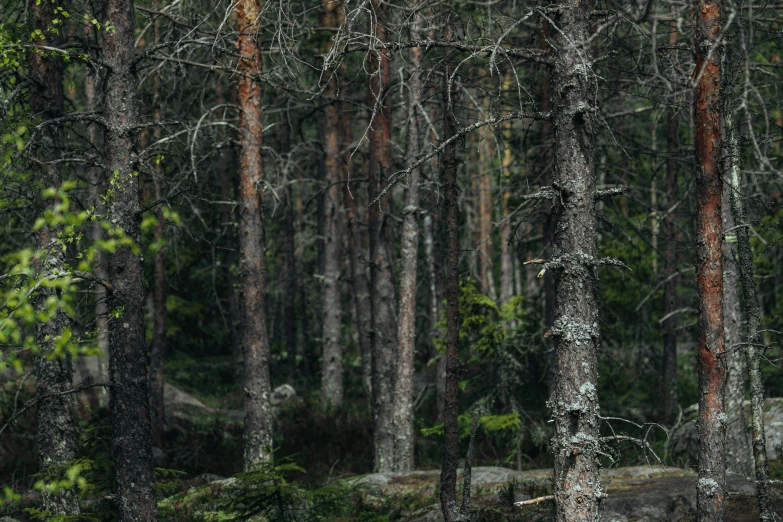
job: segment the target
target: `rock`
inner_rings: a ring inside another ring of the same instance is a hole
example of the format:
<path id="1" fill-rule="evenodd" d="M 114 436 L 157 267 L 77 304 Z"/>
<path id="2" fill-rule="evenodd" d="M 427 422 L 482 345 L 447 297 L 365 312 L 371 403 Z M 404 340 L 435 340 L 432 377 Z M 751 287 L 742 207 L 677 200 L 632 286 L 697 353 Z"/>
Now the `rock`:
<path id="1" fill-rule="evenodd" d="M 698 460 L 698 435 L 695 421 L 698 414 L 698 405 L 694 404 L 683 411 L 683 421 L 671 433 L 669 443 L 669 453 L 675 460 L 680 459 L 694 466 Z M 783 398 L 766 398 L 764 407 L 765 429 L 767 455 L 769 459 L 783 458 L 780 450 L 783 445 Z M 750 412 L 750 402 L 745 400 L 744 407 L 749 418 Z"/>
<path id="2" fill-rule="evenodd" d="M 399 497 L 414 493 L 421 494 L 434 493 L 440 478 L 440 470 L 427 470 L 425 471 L 377 473 L 364 476 L 358 479 L 349 479 L 349 485 L 377 497 Z M 547 488 L 551 482 L 552 470 L 534 470 L 521 472 L 501 467 L 474 467 L 472 471 L 472 478 L 471 482 L 474 489 L 493 490 L 514 481 L 522 488 L 529 489 L 536 489 Z M 462 470 L 458 470 L 458 481 L 462 480 Z"/>
<path id="3" fill-rule="evenodd" d="M 285 404 L 292 402 L 297 398 L 297 394 L 294 388 L 288 384 L 284 384 L 275 388 L 272 392 L 270 397 L 270 401 L 273 407 L 279 407 Z"/>
<path id="4" fill-rule="evenodd" d="M 694 519 L 696 507 L 696 490 L 697 474 L 687 469 L 637 466 L 617 469 L 604 469 L 602 483 L 607 496 L 603 503 L 602 522 L 676 522 Z M 500 467 L 478 467 L 473 470 L 474 482 L 472 512 L 485 514 L 483 519 L 502 519 L 514 516 L 513 520 L 531 522 L 544 522 L 552 519 L 553 502 L 549 501 L 521 508 L 512 507 L 504 490 L 509 483 L 514 483 L 514 502 L 551 494 L 552 471 L 548 469 L 520 472 Z M 443 522 L 436 496 L 436 488 L 440 474 L 439 469 L 406 473 L 381 473 L 368 475 L 348 482 L 365 494 L 365 501 L 390 502 L 393 506 L 396 499 L 404 504 L 411 498 L 426 499 L 430 497 L 434 504 L 411 513 L 402 513 L 405 522 Z M 757 520 L 754 483 L 736 475 L 728 475 L 727 480 L 729 496 L 727 521 L 742 522 Z M 778 509 L 783 509 L 783 499 L 778 495 Z"/>

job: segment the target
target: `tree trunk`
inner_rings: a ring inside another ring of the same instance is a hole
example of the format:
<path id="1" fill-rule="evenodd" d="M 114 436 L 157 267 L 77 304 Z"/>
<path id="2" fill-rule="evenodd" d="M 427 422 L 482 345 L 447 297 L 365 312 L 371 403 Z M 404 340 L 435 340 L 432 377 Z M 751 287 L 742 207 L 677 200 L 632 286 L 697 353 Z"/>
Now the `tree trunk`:
<path id="1" fill-rule="evenodd" d="M 544 275 L 544 332 L 551 331 L 555 316 L 555 291 L 554 276 L 552 271 L 547 270 Z M 540 136 L 540 144 L 542 148 L 540 165 L 544 169 L 553 169 L 553 126 L 552 121 L 541 121 Z M 542 211 L 544 222 L 542 239 L 545 258 L 551 258 L 553 229 L 552 204 L 551 200 L 543 200 L 542 205 Z M 544 342 L 547 349 L 546 359 L 547 367 L 545 378 L 550 395 L 554 392 L 555 380 L 555 345 L 551 335 L 544 335 Z M 550 112 L 552 107 L 552 72 L 548 68 L 543 74 L 539 106 L 542 112 Z M 546 20 L 541 23 L 540 40 L 540 46 L 546 49 L 550 45 L 547 41 L 550 36 L 549 24 Z M 542 186 L 548 186 L 551 175 L 545 174 L 542 178 Z"/>
<path id="2" fill-rule="evenodd" d="M 696 10 L 695 39 L 696 66 L 694 75 L 697 80 L 694 104 L 697 212 L 696 229 L 697 257 L 697 287 L 699 299 L 698 334 L 699 410 L 697 424 L 700 442 L 699 449 L 699 479 L 697 487 L 697 510 L 699 521 L 723 521 L 725 514 L 725 428 L 726 416 L 724 408 L 725 367 L 720 358 L 724 355 L 723 292 L 723 272 L 721 246 L 723 228 L 721 216 L 722 181 L 720 173 L 721 136 L 720 49 L 718 42 L 721 26 L 720 6 L 717 1 L 701 2 Z"/>
<path id="3" fill-rule="evenodd" d="M 678 170 L 677 154 L 678 146 L 678 122 L 677 115 L 673 109 L 668 109 L 667 114 L 667 135 L 666 139 L 667 153 L 667 195 L 665 204 L 667 213 L 664 224 L 666 240 L 664 275 L 665 279 L 664 288 L 663 355 L 662 381 L 663 389 L 663 408 L 662 417 L 665 422 L 671 422 L 677 410 L 677 339 L 676 330 L 678 322 L 675 312 L 677 308 L 677 295 L 678 279 L 676 275 L 677 267 L 676 215 L 672 209 L 677 196 Z M 676 44 L 676 31 L 672 30 L 669 41 L 671 45 Z"/>
<path id="4" fill-rule="evenodd" d="M 459 228 L 459 196 L 457 184 L 458 165 L 456 155 L 455 143 L 452 142 L 445 147 L 442 154 L 446 237 L 445 245 L 446 273 L 447 326 L 446 345 L 446 378 L 444 388 L 444 450 L 441 477 L 440 505 L 446 522 L 453 522 L 456 509 L 456 485 L 459 443 L 458 436 L 458 404 L 459 356 Z M 443 101 L 443 133 L 442 140 L 447 140 L 457 133 L 457 125 L 454 113 L 454 90 L 452 81 L 454 54 L 448 50 L 444 66 Z M 450 19 L 444 25 L 444 40 L 451 41 L 453 36 Z"/>
<path id="5" fill-rule="evenodd" d="M 166 344 L 166 290 L 165 271 L 166 249 L 164 243 L 163 224 L 164 218 L 161 205 L 156 212 L 157 221 L 153 233 L 154 243 L 159 247 L 154 256 L 153 281 L 153 334 L 150 357 L 149 380 L 150 406 L 151 413 L 152 441 L 156 447 L 161 448 L 165 421 L 164 402 L 164 371 Z M 153 82 L 153 108 L 155 121 L 162 122 L 162 110 L 160 99 L 159 77 L 156 73 Z M 156 162 L 154 183 L 155 193 L 155 199 L 159 201 L 163 198 L 162 187 L 163 166 L 160 162 Z M 156 18 L 154 25 L 154 40 L 156 46 L 159 42 L 159 22 Z M 162 129 L 159 125 L 154 128 L 154 137 L 156 141 L 162 139 Z M 157 10 L 157 0 L 152 5 Z"/>
<path id="6" fill-rule="evenodd" d="M 322 311 L 323 319 L 322 342 L 323 346 L 321 403 L 323 408 L 341 406 L 343 399 L 343 371 L 341 333 L 341 315 L 340 282 L 341 268 L 340 206 L 341 192 L 338 184 L 340 179 L 340 147 L 338 133 L 339 119 L 338 104 L 325 99 L 324 115 L 319 122 L 319 129 L 321 144 L 324 152 L 323 167 L 325 188 L 323 194 L 322 214 L 323 230 L 323 278 Z M 321 15 L 323 26 L 335 30 L 340 24 L 341 3 L 330 0 L 323 0 Z M 324 93 L 328 97 L 337 95 L 336 80 L 333 73 L 326 72 L 329 77 Z M 324 50 L 327 53 L 332 44 L 331 39 Z"/>
<path id="7" fill-rule="evenodd" d="M 97 343 L 100 353 L 94 356 L 96 374 L 93 378 L 98 382 L 108 381 L 108 349 L 109 335 L 107 297 L 105 287 L 95 284 L 93 290 L 95 298 L 95 327 L 97 331 Z M 105 174 L 102 168 L 91 167 L 88 171 L 88 177 L 90 185 L 90 202 L 97 210 L 102 204 L 101 196 L 105 195 L 106 185 Z M 86 110 L 91 111 L 97 110 L 96 76 L 94 72 L 85 71 L 84 85 Z M 108 280 L 106 263 L 108 258 L 106 252 L 100 249 L 96 249 L 93 273 L 102 280 Z M 85 391 L 90 395 L 93 409 L 107 406 L 108 397 L 107 388 L 101 387 Z M 90 229 L 91 238 L 94 244 L 105 239 L 101 220 L 95 220 Z M 91 147 L 98 150 L 99 127 L 94 123 L 90 123 L 87 128 L 87 135 Z M 85 18 L 83 25 L 85 38 L 91 37 L 93 33 L 93 25 Z"/>
<path id="8" fill-rule="evenodd" d="M 748 222 L 741 199 L 741 183 L 740 156 L 736 131 L 733 125 L 731 111 L 726 111 L 725 117 L 726 141 L 728 150 L 726 156 L 730 165 L 728 172 L 731 186 L 730 195 L 730 202 L 735 223 L 739 225 L 735 230 L 738 254 L 738 268 L 742 289 L 742 295 L 746 316 L 746 336 L 745 353 L 750 385 L 752 440 L 752 450 L 754 459 L 759 517 L 760 522 L 772 522 L 779 519 L 775 513 L 769 484 L 770 480 L 766 451 L 766 444 L 764 422 L 764 393 L 758 348 L 761 347 L 760 328 L 760 311 L 754 278 L 753 255 L 749 240 Z"/>
<path id="9" fill-rule="evenodd" d="M 298 276 L 296 258 L 296 231 L 293 186 L 287 185 L 285 189 L 285 201 L 283 231 L 283 253 L 285 260 L 285 295 L 283 296 L 284 330 L 285 343 L 287 355 L 288 375 L 289 384 L 294 385 L 297 375 L 296 346 L 296 297 L 298 290 Z M 279 149 L 278 153 L 286 164 L 289 164 L 291 155 L 290 144 L 290 136 L 291 130 L 287 114 L 283 112 L 279 140 Z"/>
<path id="10" fill-rule="evenodd" d="M 745 392 L 745 365 L 741 345 L 741 311 L 739 297 L 739 278 L 736 254 L 736 243 L 724 240 L 722 244 L 723 267 L 723 304 L 725 345 L 727 350 L 724 359 L 726 370 L 725 401 L 725 410 L 728 416 L 726 428 L 726 468 L 728 472 L 748 476 L 752 475 L 752 453 L 746 427 L 746 418 L 744 406 Z M 731 214 L 730 197 L 731 185 L 725 182 L 722 197 L 722 218 L 724 230 L 734 230 L 734 220 Z M 724 172 L 731 173 L 730 159 L 725 157 Z"/>
<path id="11" fill-rule="evenodd" d="M 512 226 L 509 205 L 511 194 L 511 169 L 514 159 L 510 141 L 511 137 L 511 121 L 503 122 L 503 154 L 501 162 L 501 221 L 500 226 L 501 258 L 500 303 L 504 304 L 510 301 L 514 294 L 512 246 L 510 243 Z M 504 83 L 504 88 L 511 88 L 511 74 L 507 74 Z"/>
<path id="12" fill-rule="evenodd" d="M 145 522 L 158 520 L 157 497 L 152 462 L 150 415 L 148 398 L 144 314 L 144 274 L 141 258 L 128 246 L 119 246 L 109 257 L 109 280 L 113 289 L 108 309 L 120 315 L 112 320 L 109 343 L 109 371 L 111 384 L 110 401 L 113 427 L 112 452 L 116 471 L 117 501 L 120 522 Z M 138 111 L 136 92 L 138 82 L 134 62 L 134 6 L 130 0 L 108 0 L 106 18 L 113 22 L 115 30 L 104 33 L 104 59 L 108 66 L 105 100 L 107 177 L 113 180 L 113 193 L 108 210 L 110 221 L 137 245 L 141 242 L 139 192 L 139 183 L 132 162 Z"/>
<path id="13" fill-rule="evenodd" d="M 261 150 L 262 142 L 262 93 L 259 83 L 253 79 L 261 71 L 261 55 L 256 41 L 261 9 L 260 0 L 241 0 L 236 7 L 239 58 L 238 65 L 240 76 L 237 87 L 238 101 L 241 109 L 239 125 L 240 141 L 239 237 L 240 255 L 240 282 L 242 294 L 242 339 L 244 366 L 244 470 L 251 470 L 259 463 L 271 460 L 272 432 L 272 414 L 270 401 L 269 350 L 265 305 L 265 234 L 262 189 L 263 171 Z"/>
<path id="14" fill-rule="evenodd" d="M 60 468 L 76 458 L 77 432 L 74 420 L 74 398 L 69 394 L 52 397 L 46 397 L 71 389 L 73 377 L 73 366 L 68 352 L 59 353 L 56 345 L 71 324 L 65 310 L 58 310 L 46 321 L 38 324 L 35 341 L 40 351 L 35 361 L 37 397 L 42 398 L 37 405 L 37 441 L 40 471 L 44 473 L 60 474 Z M 30 51 L 28 55 L 30 78 L 30 115 L 45 122 L 62 116 L 64 107 L 63 78 L 64 64 L 61 56 Z M 59 164 L 63 143 L 61 126 L 55 123 L 45 126 L 33 148 L 33 155 L 36 161 L 36 176 L 41 188 L 59 188 L 63 182 Z M 33 263 L 38 278 L 67 271 L 65 255 L 58 237 L 61 228 L 47 224 L 37 231 L 35 238 L 36 256 Z M 42 491 L 42 509 L 53 515 L 79 515 L 80 509 L 76 493 L 72 488 L 53 492 Z M 58 47 L 59 37 L 51 32 L 54 5 L 47 2 L 32 5 L 35 27 L 45 36 L 38 44 Z M 42 286 L 38 292 L 35 304 L 36 311 L 45 314 L 48 307 L 46 301 L 50 298 L 57 299 L 59 290 Z M 49 199 L 42 203 L 41 211 L 50 210 L 57 203 L 57 199 Z"/>
<path id="15" fill-rule="evenodd" d="M 369 207 L 370 284 L 372 319 L 371 343 L 374 434 L 374 468 L 376 472 L 392 471 L 394 459 L 393 411 L 394 405 L 394 380 L 396 371 L 397 347 L 393 246 L 390 224 L 382 214 L 390 209 L 389 194 Z M 375 201 L 386 185 L 386 178 L 391 172 L 391 117 L 390 104 L 383 99 L 389 82 L 389 57 L 386 49 L 378 49 L 370 58 L 370 105 L 377 108 L 369 135 L 370 145 L 368 181 L 369 201 Z M 382 45 L 388 41 L 385 24 L 386 11 L 380 0 L 372 0 L 375 23 L 375 32 L 378 43 Z"/>
<path id="16" fill-rule="evenodd" d="M 224 263 L 226 272 L 228 287 L 229 310 L 228 325 L 231 336 L 231 354 L 234 373 L 240 383 L 243 379 L 241 316 L 241 307 L 239 291 L 237 287 L 237 277 L 232 269 L 235 265 L 237 254 L 237 241 L 235 235 L 234 202 L 236 198 L 236 181 L 229 172 L 229 165 L 233 165 L 233 148 L 229 139 L 227 147 L 221 147 L 217 160 L 217 174 L 221 196 L 224 202 L 221 206 L 221 221 L 222 237 L 220 242 L 225 251 Z M 215 88 L 217 105 L 225 105 L 223 78 L 222 74 L 217 80 Z M 223 126 L 218 126 L 216 132 L 217 142 L 222 145 L 225 139 Z M 236 104 L 236 91 L 231 89 L 230 94 L 232 103 Z M 226 109 L 224 108 L 221 118 L 226 119 Z"/>
<path id="17" fill-rule="evenodd" d="M 402 240 L 399 314 L 397 336 L 398 353 L 394 397 L 394 471 L 412 471 L 414 463 L 414 442 L 413 387 L 415 348 L 415 332 L 419 227 L 418 219 L 419 207 L 419 167 L 410 173 L 405 201 Z M 408 65 L 409 72 L 408 91 L 408 126 L 406 140 L 406 161 L 409 166 L 417 161 L 419 154 L 419 123 L 418 110 L 422 89 L 420 70 L 422 51 L 420 47 L 414 47 L 409 50 Z M 419 39 L 420 19 L 414 14 L 410 22 L 409 33 L 411 40 Z"/>
<path id="18" fill-rule="evenodd" d="M 593 3 L 569 0 L 554 19 L 558 28 L 553 37 L 558 49 L 552 71 L 554 146 L 555 168 L 553 178 L 551 256 L 545 267 L 553 272 L 556 307 L 551 331 L 555 347 L 555 385 L 551 403 L 554 421 L 553 449 L 555 486 L 556 521 L 598 521 L 602 496 L 600 482 L 599 429 L 597 386 L 597 348 L 599 341 L 597 282 L 595 187 L 595 131 L 594 110 L 596 102 L 595 81 L 586 62 L 591 54 L 587 41 L 591 35 L 589 15 Z"/>

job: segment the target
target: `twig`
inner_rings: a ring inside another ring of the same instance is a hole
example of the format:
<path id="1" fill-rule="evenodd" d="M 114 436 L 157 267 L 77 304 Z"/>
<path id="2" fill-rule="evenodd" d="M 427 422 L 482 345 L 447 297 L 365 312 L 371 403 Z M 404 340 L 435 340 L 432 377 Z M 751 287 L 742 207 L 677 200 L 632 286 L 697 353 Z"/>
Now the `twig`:
<path id="1" fill-rule="evenodd" d="M 517 507 L 523 507 L 533 505 L 547 501 L 554 500 L 554 495 L 547 495 L 545 496 L 539 497 L 528 500 L 516 502 L 513 504 Z"/>
<path id="2" fill-rule="evenodd" d="M 47 399 L 70 394 L 77 393 L 86 389 L 101 386 L 106 387 L 110 387 L 113 385 L 107 382 L 99 383 L 83 383 L 71 389 L 60 392 L 42 396 L 36 396 L 25 402 L 21 409 L 15 412 L 9 419 L 0 429 L 0 434 L 19 417 L 28 410 L 42 401 Z"/>

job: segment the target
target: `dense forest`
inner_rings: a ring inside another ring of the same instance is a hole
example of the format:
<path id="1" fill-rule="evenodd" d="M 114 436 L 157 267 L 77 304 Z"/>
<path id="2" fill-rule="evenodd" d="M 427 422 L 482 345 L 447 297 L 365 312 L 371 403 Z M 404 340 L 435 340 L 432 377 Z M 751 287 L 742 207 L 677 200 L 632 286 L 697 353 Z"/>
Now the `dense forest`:
<path id="1" fill-rule="evenodd" d="M 783 90 L 783 4 L 754 0 L 446 0 L 2 0 L 0 12 L 0 521 L 419 521 L 778 520 L 783 512 Z"/>

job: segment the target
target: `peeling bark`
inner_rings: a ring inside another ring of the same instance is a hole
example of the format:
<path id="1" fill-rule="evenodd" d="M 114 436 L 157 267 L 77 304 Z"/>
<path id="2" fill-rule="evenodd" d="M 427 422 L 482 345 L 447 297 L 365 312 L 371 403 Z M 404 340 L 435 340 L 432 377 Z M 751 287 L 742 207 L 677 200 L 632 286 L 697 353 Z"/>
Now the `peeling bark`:
<path id="1" fill-rule="evenodd" d="M 109 342 L 109 372 L 111 384 L 110 405 L 112 416 L 112 453 L 116 471 L 117 501 L 120 522 L 145 522 L 158 520 L 157 499 L 152 461 L 150 415 L 148 398 L 144 314 L 145 293 L 142 260 L 129 246 L 120 246 L 109 257 L 109 280 L 113 288 L 109 309 L 120 316 L 112 320 Z M 138 245 L 141 241 L 138 175 L 134 170 L 135 125 L 138 121 L 138 107 L 136 96 L 138 81 L 134 63 L 134 6 L 130 0 L 108 0 L 106 18 L 114 23 L 115 30 L 104 33 L 104 58 L 108 66 L 104 111 L 106 122 L 106 153 L 107 177 L 114 180 L 113 191 L 108 210 L 110 221 Z"/>
<path id="2" fill-rule="evenodd" d="M 413 469 L 414 461 L 414 441 L 413 388 L 415 345 L 415 332 L 419 227 L 418 217 L 419 209 L 419 169 L 415 168 L 409 176 L 405 202 L 402 236 L 402 264 L 400 280 L 399 312 L 397 336 L 398 351 L 394 397 L 394 471 L 409 471 Z M 408 66 L 409 71 L 408 90 L 408 124 L 406 140 L 406 159 L 408 167 L 417 161 L 419 154 L 419 120 L 417 108 L 420 102 L 422 90 L 422 83 L 419 71 L 423 52 L 418 46 L 409 49 Z M 420 19 L 413 13 L 409 28 L 410 39 L 415 40 L 419 38 Z"/>
<path id="3" fill-rule="evenodd" d="M 722 358 L 725 354 L 725 344 L 723 314 L 723 269 L 721 245 L 723 231 L 721 213 L 722 183 L 720 168 L 722 107 L 720 97 L 721 61 L 718 43 L 721 26 L 720 4 L 715 1 L 703 1 L 696 7 L 695 40 L 696 65 L 694 73 L 696 88 L 694 103 L 697 215 L 696 225 L 697 257 L 697 287 L 699 299 L 698 330 L 699 414 L 697 421 L 699 433 L 699 479 L 697 487 L 697 508 L 699 521 L 722 521 L 725 516 L 725 433 L 727 417 L 724 410 L 725 366 Z"/>
<path id="4" fill-rule="evenodd" d="M 393 247 L 390 224 L 383 214 L 389 212 L 390 204 L 388 195 L 369 207 L 370 284 L 372 328 L 371 333 L 373 407 L 374 431 L 374 471 L 379 472 L 391 471 L 394 460 L 393 407 L 397 352 L 397 326 L 394 274 Z M 389 57 L 387 49 L 379 49 L 369 57 L 370 81 L 370 105 L 378 107 L 369 134 L 369 156 L 368 189 L 369 201 L 373 201 L 385 189 L 387 176 L 391 174 L 391 105 L 385 98 L 386 88 L 389 84 Z M 385 24 L 386 11 L 380 0 L 373 0 L 371 5 L 374 14 L 376 38 L 379 44 L 385 44 L 388 40 Z"/>
<path id="5" fill-rule="evenodd" d="M 597 351 L 599 340 L 597 281 L 595 183 L 595 81 L 589 61 L 592 53 L 587 42 L 591 33 L 589 13 L 593 3 L 571 0 L 563 5 L 554 20 L 557 28 L 552 37 L 557 47 L 552 72 L 552 90 L 555 164 L 552 186 L 556 193 L 552 199 L 551 256 L 547 263 L 554 276 L 555 314 L 551 330 L 555 348 L 555 383 L 550 405 L 554 420 L 553 436 L 555 521 L 597 521 L 602 498 L 599 447 L 599 412 L 597 392 Z"/>
<path id="6" fill-rule="evenodd" d="M 62 467 L 76 458 L 77 442 L 77 431 L 74 418 L 74 399 L 70 394 L 41 400 L 37 406 L 37 440 L 40 472 L 59 475 Z M 58 310 L 48 321 L 37 324 L 36 343 L 40 351 L 35 361 L 37 396 L 43 397 L 63 392 L 71 388 L 73 377 L 72 361 L 68 353 L 57 353 L 56 343 L 70 326 L 70 320 L 64 310 Z M 46 121 L 62 116 L 64 109 L 63 75 L 64 65 L 61 56 L 29 51 L 28 58 L 30 81 L 30 104 L 31 116 Z M 55 123 L 44 127 L 32 149 L 32 153 L 36 161 L 36 179 L 42 188 L 59 188 L 62 183 L 62 173 L 57 162 L 60 158 L 63 145 L 62 128 Z M 32 263 L 38 277 L 67 272 L 65 255 L 59 240 L 60 227 L 48 225 L 39 228 L 35 236 L 36 255 Z M 54 492 L 42 491 L 42 509 L 53 515 L 78 515 L 80 511 L 77 495 L 73 488 Z M 57 47 L 59 38 L 51 32 L 54 4 L 47 2 L 31 3 L 35 26 L 45 37 L 39 44 Z M 59 289 L 42 287 L 37 292 L 35 304 L 36 312 L 46 312 L 48 298 L 57 298 Z M 58 202 L 53 199 L 40 201 L 41 211 L 50 209 Z"/>
<path id="7" fill-rule="evenodd" d="M 261 0 L 240 0 L 236 9 L 237 50 L 240 56 L 237 67 L 242 74 L 237 84 L 237 97 L 241 109 L 239 125 L 240 157 L 240 174 L 239 205 L 240 285 L 242 293 L 242 341 L 244 365 L 244 430 L 243 435 L 244 453 L 243 464 L 245 470 L 252 470 L 257 464 L 271 460 L 272 438 L 272 414 L 270 400 L 270 383 L 269 368 L 270 356 L 265 307 L 265 232 L 262 189 L 263 171 L 261 150 L 262 142 L 262 95 L 260 84 L 253 79 L 261 71 L 261 58 L 256 31 L 260 24 Z"/>

